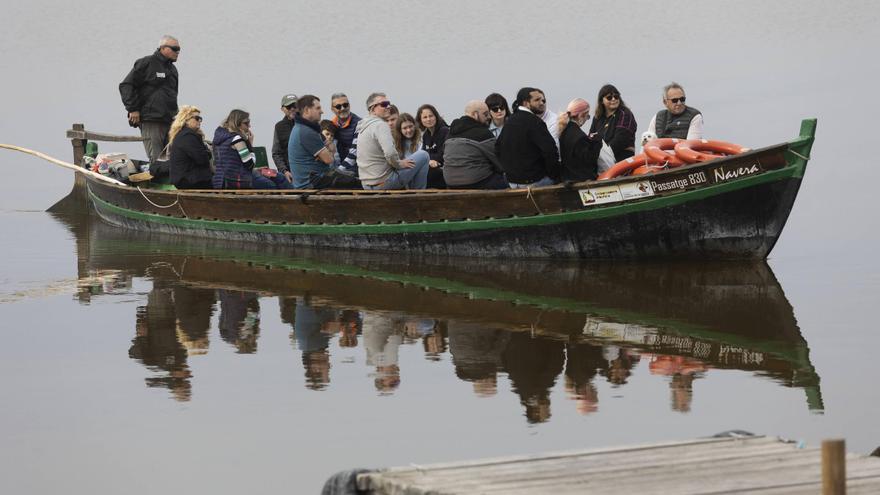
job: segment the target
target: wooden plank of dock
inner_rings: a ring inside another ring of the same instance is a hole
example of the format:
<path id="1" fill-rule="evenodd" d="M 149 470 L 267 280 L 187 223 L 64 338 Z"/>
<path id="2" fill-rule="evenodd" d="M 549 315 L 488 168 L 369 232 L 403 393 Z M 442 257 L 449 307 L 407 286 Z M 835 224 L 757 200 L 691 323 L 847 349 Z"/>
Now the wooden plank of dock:
<path id="1" fill-rule="evenodd" d="M 400 495 L 483 494 L 663 493 L 688 494 L 748 493 L 771 494 L 822 493 L 822 456 L 819 447 L 800 448 L 797 444 L 774 437 L 748 436 L 740 437 L 711 438 L 628 447 L 499 458 L 419 466 L 398 467 L 362 474 L 357 477 L 358 488 L 374 494 Z M 846 460 L 847 490 L 849 494 L 880 494 L 880 458 L 847 453 Z"/>

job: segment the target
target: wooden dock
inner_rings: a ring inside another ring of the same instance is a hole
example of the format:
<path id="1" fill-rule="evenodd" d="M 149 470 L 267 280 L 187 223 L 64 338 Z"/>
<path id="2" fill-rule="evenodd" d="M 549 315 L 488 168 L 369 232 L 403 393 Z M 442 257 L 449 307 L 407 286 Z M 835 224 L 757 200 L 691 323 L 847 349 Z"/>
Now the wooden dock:
<path id="1" fill-rule="evenodd" d="M 765 436 L 711 438 L 637 446 L 490 459 L 420 466 L 398 467 L 357 475 L 357 488 L 372 494 L 404 495 L 479 494 L 538 494 L 631 493 L 698 494 L 743 493 L 778 494 L 823 493 L 823 451 L 818 447 L 803 448 L 792 442 Z M 845 474 L 847 492 L 851 494 L 880 494 L 880 458 L 846 453 Z M 843 493 L 838 491 L 829 492 L 827 479 L 824 493 Z"/>

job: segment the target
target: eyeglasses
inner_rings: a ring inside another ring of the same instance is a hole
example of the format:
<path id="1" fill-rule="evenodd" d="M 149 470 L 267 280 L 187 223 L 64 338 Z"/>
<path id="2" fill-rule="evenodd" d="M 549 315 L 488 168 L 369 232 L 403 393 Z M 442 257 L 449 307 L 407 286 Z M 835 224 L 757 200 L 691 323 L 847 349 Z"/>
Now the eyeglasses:
<path id="1" fill-rule="evenodd" d="M 283 107 L 290 111 L 296 110 L 297 106 L 297 104 L 296 103 Z"/>
<path id="2" fill-rule="evenodd" d="M 197 120 L 195 121 L 199 122 L 202 122 L 203 120 L 203 118 L 201 116 L 197 115 L 190 118 Z"/>
<path id="3" fill-rule="evenodd" d="M 667 101 L 669 101 L 675 104 L 679 103 L 685 103 L 687 97 L 683 96 L 679 98 L 671 98 Z"/>
<path id="4" fill-rule="evenodd" d="M 390 100 L 387 100 L 374 104 L 370 106 L 370 110 L 376 106 L 380 106 L 383 108 L 388 108 L 391 104 Z"/>
<path id="5" fill-rule="evenodd" d="M 337 110 L 342 110 L 348 108 L 349 108 L 350 104 L 347 102 L 345 103 L 344 103 L 333 105 L 333 107 Z"/>
<path id="6" fill-rule="evenodd" d="M 610 101 L 613 100 L 618 100 L 620 99 L 620 95 L 615 93 L 610 93 L 604 96 L 605 99 Z"/>
<path id="7" fill-rule="evenodd" d="M 171 50 L 176 53 L 181 51 L 179 50 L 181 50 L 180 46 L 164 45 L 163 47 L 169 48 Z"/>
<path id="8" fill-rule="evenodd" d="M 248 126 L 249 127 L 251 123 L 250 120 L 244 120 L 246 121 L 242 121 L 242 125 Z"/>
<path id="9" fill-rule="evenodd" d="M 495 106 L 490 108 L 491 112 L 499 112 L 504 110 L 504 108 L 500 106 Z"/>

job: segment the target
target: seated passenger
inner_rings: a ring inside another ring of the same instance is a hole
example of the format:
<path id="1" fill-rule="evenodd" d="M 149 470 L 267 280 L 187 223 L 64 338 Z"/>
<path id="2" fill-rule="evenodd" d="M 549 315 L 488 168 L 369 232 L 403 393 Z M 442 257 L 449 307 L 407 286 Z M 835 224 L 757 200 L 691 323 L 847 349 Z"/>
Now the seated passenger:
<path id="1" fill-rule="evenodd" d="M 415 162 L 419 162 L 423 161 L 427 164 L 429 157 L 428 153 L 420 148 L 422 144 L 420 131 L 413 116 L 407 113 L 403 113 L 397 120 L 395 126 L 392 131 L 395 145 L 399 158 L 406 159 L 410 159 Z"/>
<path id="2" fill-rule="evenodd" d="M 422 149 L 428 152 L 430 158 L 428 176 L 428 188 L 445 188 L 442 169 L 444 144 L 449 131 L 448 126 L 434 106 L 429 104 L 424 104 L 417 110 L 416 119 L 422 133 Z"/>
<path id="3" fill-rule="evenodd" d="M 331 150 L 332 142 L 332 134 L 328 142 L 323 136 L 319 123 L 323 112 L 320 101 L 315 95 L 304 95 L 298 99 L 298 114 L 295 118 L 295 124 L 291 133 L 288 150 L 289 161 L 294 180 L 293 185 L 294 189 L 361 189 L 360 183 L 356 178 L 340 174 L 336 171 Z"/>
<path id="4" fill-rule="evenodd" d="M 386 122 L 390 102 L 385 94 L 376 92 L 370 95 L 367 100 L 368 117 L 362 120 L 357 126 L 356 141 L 357 164 L 360 179 L 365 189 L 422 189 L 426 188 L 428 164 L 426 160 L 417 162 L 412 159 L 400 159 L 389 127 Z"/>
<path id="5" fill-rule="evenodd" d="M 612 148 L 616 162 L 634 156 L 635 151 L 635 136 L 637 125 L 634 115 L 621 98 L 620 92 L 612 84 L 606 84 L 599 90 L 595 117 L 590 129 L 589 134 L 597 133 L 599 138 Z"/>
<path id="6" fill-rule="evenodd" d="M 447 187 L 458 189 L 507 189 L 509 185 L 503 174 L 501 165 L 495 154 L 495 139 L 488 127 L 491 117 L 489 108 L 484 101 L 474 100 L 466 105 L 463 116 L 453 121 L 444 148 L 444 165 L 442 169 Z"/>
<path id="7" fill-rule="evenodd" d="M 338 149 L 338 140 L 335 136 L 338 129 L 334 123 L 330 120 L 324 119 L 319 122 L 322 137 L 333 157 L 333 165 L 338 167 L 341 161 Z"/>
<path id="8" fill-rule="evenodd" d="M 170 152 L 170 173 L 171 183 L 179 189 L 212 189 L 211 153 L 204 142 L 204 134 L 200 127 L 202 120 L 199 109 L 194 106 L 185 105 L 180 107 L 171 125 L 168 137 Z"/>
<path id="9" fill-rule="evenodd" d="M 703 135 L 703 120 L 700 110 L 684 105 L 686 100 L 684 89 L 677 83 L 673 82 L 663 88 L 663 102 L 666 108 L 658 112 L 652 119 L 648 127 L 648 133 L 653 133 L 659 138 L 702 139 Z"/>
<path id="10" fill-rule="evenodd" d="M 253 151 L 253 135 L 250 129 L 250 117 L 248 112 L 238 109 L 234 109 L 215 131 L 213 142 L 216 169 L 213 176 L 212 182 L 215 189 L 262 189 L 291 188 L 290 184 L 283 175 L 277 175 L 273 178 L 263 177 L 259 172 L 255 173 L 256 156 Z"/>
<path id="11" fill-rule="evenodd" d="M 560 179 L 564 181 L 576 181 L 595 180 L 597 176 L 597 161 L 601 146 L 601 142 L 596 135 L 592 135 L 593 139 L 587 136 L 581 128 L 590 118 L 590 105 L 585 99 L 577 98 L 569 103 L 566 113 L 559 117 L 561 170 Z"/>
<path id="12" fill-rule="evenodd" d="M 400 112 L 397 106 L 393 104 L 388 106 L 388 116 L 386 120 L 393 134 L 393 132 L 396 127 L 400 114 Z"/>
<path id="13" fill-rule="evenodd" d="M 497 138 L 500 134 L 504 124 L 510 116 L 511 112 L 507 101 L 503 96 L 498 93 L 493 93 L 486 97 L 485 102 L 488 107 L 489 108 L 492 120 L 489 126 L 489 130 L 493 133 L 493 137 Z"/>
<path id="14" fill-rule="evenodd" d="M 502 132 L 496 140 L 495 148 L 496 154 L 501 163 L 511 188 L 521 188 L 545 186 L 554 184 L 559 177 L 559 159 L 558 150 L 551 134 L 539 114 L 545 103 L 544 95 L 538 89 L 526 87 L 519 90 L 514 106 L 514 113 L 507 121 Z"/>
<path id="15" fill-rule="evenodd" d="M 292 175 L 289 167 L 287 151 L 289 139 L 294 123 L 294 119 L 296 112 L 296 104 L 297 96 L 294 94 L 288 94 L 282 97 L 281 108 L 284 117 L 275 124 L 273 133 L 272 158 L 278 172 L 284 175 L 288 182 L 292 182 Z"/>

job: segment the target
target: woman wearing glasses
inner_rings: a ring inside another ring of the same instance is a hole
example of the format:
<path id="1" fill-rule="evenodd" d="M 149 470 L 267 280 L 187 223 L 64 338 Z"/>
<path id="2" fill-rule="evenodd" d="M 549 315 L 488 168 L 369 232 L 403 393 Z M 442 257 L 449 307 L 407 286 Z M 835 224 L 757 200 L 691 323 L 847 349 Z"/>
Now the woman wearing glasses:
<path id="1" fill-rule="evenodd" d="M 489 128 L 496 140 L 500 134 L 503 127 L 511 113 L 508 103 L 504 97 L 497 93 L 493 93 L 486 97 L 485 102 L 490 111 L 491 121 L 489 125 Z"/>
<path id="2" fill-rule="evenodd" d="M 256 156 L 253 150 L 253 136 L 250 125 L 250 116 L 248 112 L 238 109 L 234 109 L 215 131 L 212 144 L 215 155 L 216 170 L 213 176 L 212 182 L 214 189 L 291 189 L 292 185 L 282 174 L 269 178 L 253 172 L 256 164 Z"/>
<path id="3" fill-rule="evenodd" d="M 168 137 L 170 153 L 169 162 L 171 183 L 179 189 L 212 189 L 211 154 L 204 142 L 205 137 L 201 127 L 202 118 L 198 107 L 185 105 L 180 108 L 171 125 Z"/>
<path id="4" fill-rule="evenodd" d="M 444 144 L 449 131 L 448 126 L 434 106 L 429 104 L 424 104 L 417 109 L 416 119 L 422 134 L 422 147 L 430 156 L 427 187 L 445 189 L 446 185 L 442 172 Z"/>
<path id="5" fill-rule="evenodd" d="M 610 84 L 606 84 L 599 90 L 594 120 L 590 128 L 590 136 L 592 137 L 594 133 L 606 143 L 613 151 L 616 160 L 621 161 L 634 155 L 637 124 L 632 111 L 625 105 L 617 88 Z"/>

